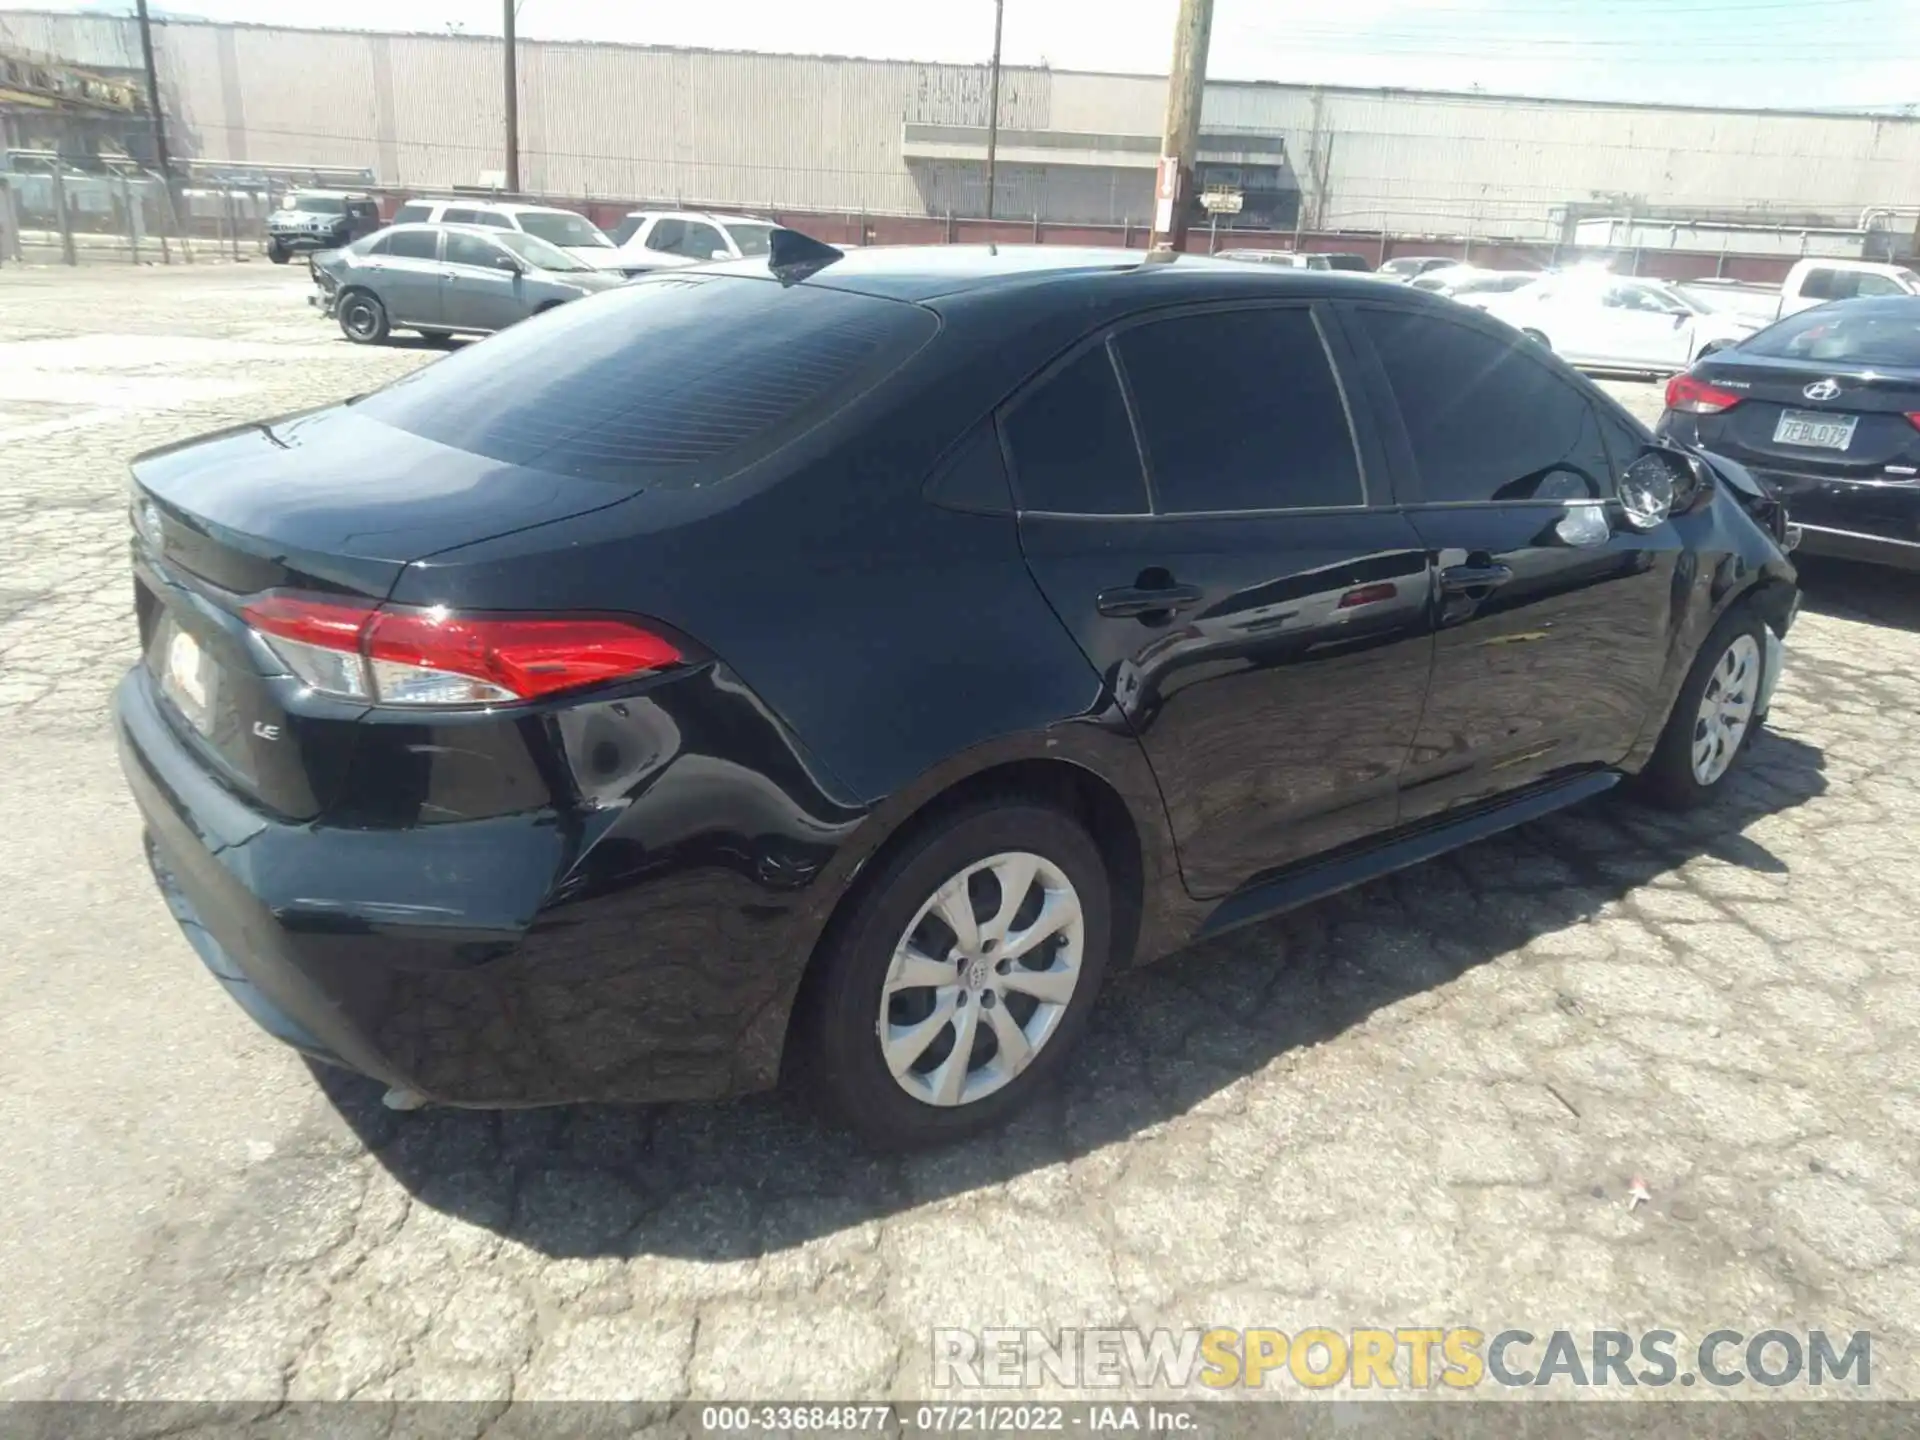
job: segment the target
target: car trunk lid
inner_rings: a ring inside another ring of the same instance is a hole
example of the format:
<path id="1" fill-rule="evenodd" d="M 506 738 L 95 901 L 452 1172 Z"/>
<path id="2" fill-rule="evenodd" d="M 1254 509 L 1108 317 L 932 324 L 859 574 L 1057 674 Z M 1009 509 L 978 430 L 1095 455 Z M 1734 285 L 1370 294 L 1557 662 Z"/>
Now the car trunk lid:
<path id="1" fill-rule="evenodd" d="M 301 688 L 273 650 L 240 615 L 248 599 L 269 591 L 297 591 L 378 605 L 411 560 L 576 515 L 630 498 L 633 486 L 534 471 L 444 446 L 366 418 L 348 404 L 229 430 L 143 455 L 133 465 L 134 570 L 143 662 L 172 727 L 227 784 L 286 818 L 305 819 L 320 814 L 338 785 L 352 749 L 351 729 L 367 707 L 351 701 L 286 703 Z"/>

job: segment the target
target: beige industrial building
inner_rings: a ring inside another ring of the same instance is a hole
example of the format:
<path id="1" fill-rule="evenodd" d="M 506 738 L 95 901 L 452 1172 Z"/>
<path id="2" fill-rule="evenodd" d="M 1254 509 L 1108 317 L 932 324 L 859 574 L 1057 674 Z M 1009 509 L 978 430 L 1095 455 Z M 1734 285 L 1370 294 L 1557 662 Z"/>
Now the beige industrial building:
<path id="1" fill-rule="evenodd" d="M 1230 82 L 1207 87 L 1200 181 L 1243 192 L 1243 225 L 1556 240 L 1586 216 L 1689 217 L 1747 224 L 1855 226 L 1871 210 L 1874 224 L 1910 233 L 1920 196 L 1920 119 L 1716 110 Z M 983 214 L 988 75 L 982 67 L 523 40 L 519 69 L 523 189 L 573 199 L 669 200 L 795 210 L 963 216 Z M 206 161 L 367 169 L 383 186 L 412 189 L 497 183 L 502 169 L 501 41 L 456 35 L 381 34 L 173 21 L 155 24 L 158 66 L 177 151 Z M 997 215 L 1061 222 L 1139 224 L 1148 217 L 1165 83 L 1162 78 L 1012 67 L 1001 86 Z M 131 19 L 0 11 L 0 49 L 57 57 L 104 74 L 137 74 L 141 60 Z"/>

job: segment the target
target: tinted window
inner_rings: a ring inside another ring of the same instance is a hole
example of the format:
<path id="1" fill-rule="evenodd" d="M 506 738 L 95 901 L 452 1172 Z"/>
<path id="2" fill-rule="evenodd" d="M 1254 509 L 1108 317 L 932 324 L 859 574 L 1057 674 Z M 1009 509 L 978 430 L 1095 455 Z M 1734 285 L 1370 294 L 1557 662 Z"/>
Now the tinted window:
<path id="1" fill-rule="evenodd" d="M 1125 330 L 1118 343 L 1138 414 L 1152 478 L 1156 510 L 1165 514 L 1363 504 L 1364 497 L 1346 412 L 1323 344 L 1310 313 L 1303 309 L 1268 309 L 1190 315 Z"/>
<path id="2" fill-rule="evenodd" d="M 934 316 L 919 307 L 827 289 L 715 277 L 700 283 L 645 281 L 610 291 L 593 306 L 565 307 L 539 326 L 517 327 L 426 367 L 358 403 L 355 412 L 434 441 L 513 464 L 642 486 L 709 481 L 720 462 L 743 463 L 813 426 L 902 365 L 938 326 Z"/>
<path id="3" fill-rule="evenodd" d="M 394 223 L 414 223 L 428 221 L 433 210 L 431 204 L 420 202 L 408 202 L 400 207 L 396 213 Z"/>
<path id="4" fill-rule="evenodd" d="M 435 259 L 437 250 L 437 235 L 435 231 L 422 229 L 397 231 L 392 234 L 388 243 L 387 253 L 395 257 L 408 258 Z"/>
<path id="5" fill-rule="evenodd" d="M 1739 344 L 1738 352 L 1760 356 L 1839 365 L 1883 366 L 1890 368 L 1920 368 L 1920 303 L 1905 301 L 1895 304 L 1808 310 L 1787 318 Z"/>
<path id="6" fill-rule="evenodd" d="M 441 217 L 442 223 L 453 224 L 478 224 L 483 223 L 484 218 L 481 212 L 468 208 L 453 207 L 446 210 Z"/>
<path id="7" fill-rule="evenodd" d="M 716 227 L 704 223 L 688 222 L 678 252 L 691 258 L 702 260 L 711 259 L 715 251 L 728 252 L 725 240 Z"/>
<path id="8" fill-rule="evenodd" d="M 445 259 L 447 263 L 488 268 L 494 268 L 500 252 L 488 241 L 476 235 L 449 232 L 446 239 Z"/>
<path id="9" fill-rule="evenodd" d="M 671 218 L 658 220 L 649 233 L 644 248 L 664 253 L 677 253 L 685 234 L 686 222 Z"/>
<path id="10" fill-rule="evenodd" d="M 1016 492 L 1023 509 L 1076 514 L 1142 514 L 1148 511 L 1144 477 L 1123 396 L 1107 350 L 1097 344 L 1019 401 L 1003 422 L 1003 433 L 1014 470 Z"/>
<path id="11" fill-rule="evenodd" d="M 1816 268 L 1807 272 L 1803 279 L 1801 292 L 1804 297 L 1823 300 L 1835 298 L 1839 272 L 1831 269 Z"/>
<path id="12" fill-rule="evenodd" d="M 640 217 L 629 216 L 622 219 L 610 237 L 616 245 L 623 245 L 636 234 L 644 222 Z"/>
<path id="13" fill-rule="evenodd" d="M 1527 353 L 1525 341 L 1501 339 L 1448 321 L 1406 312 L 1362 308 L 1357 312 L 1384 366 L 1407 431 L 1427 502 L 1599 497 L 1610 492 L 1609 468 L 1591 405 L 1580 390 Z"/>

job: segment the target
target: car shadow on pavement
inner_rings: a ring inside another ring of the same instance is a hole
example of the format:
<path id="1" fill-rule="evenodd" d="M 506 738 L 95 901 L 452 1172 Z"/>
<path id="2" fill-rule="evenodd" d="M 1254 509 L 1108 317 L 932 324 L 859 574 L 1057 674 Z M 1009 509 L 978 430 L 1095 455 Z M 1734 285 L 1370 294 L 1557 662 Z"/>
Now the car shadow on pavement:
<path id="1" fill-rule="evenodd" d="M 1807 611 L 1832 617 L 1920 631 L 1920 574 L 1830 557 L 1795 555 L 1795 561 L 1802 587 L 1802 605 Z"/>
<path id="2" fill-rule="evenodd" d="M 1109 1148 L 1205 1106 L 1233 1107 L 1232 1087 L 1298 1049 L 1316 1045 L 1490 963 L 1521 971 L 1535 960 L 1522 952 L 1537 938 L 1627 912 L 1622 901 L 1692 861 L 1721 873 L 1785 874 L 1787 866 L 1745 829 L 1803 804 L 1826 790 L 1821 750 L 1773 731 L 1763 732 L 1724 796 L 1703 810 L 1673 816 L 1612 795 L 1115 978 L 1103 995 L 1086 1039 L 1054 1089 L 1003 1129 L 962 1144 L 911 1156 L 875 1156 L 808 1117 L 790 1096 L 760 1096 L 730 1103 L 625 1108 L 580 1106 L 508 1113 L 430 1109 L 402 1116 L 383 1109 L 378 1084 L 315 1065 L 322 1088 L 361 1141 L 418 1202 L 547 1255 L 742 1261 L 767 1256 L 919 1205 L 1010 1182 L 1031 1181 L 1041 1205 L 1075 1166 L 1113 1162 Z"/>

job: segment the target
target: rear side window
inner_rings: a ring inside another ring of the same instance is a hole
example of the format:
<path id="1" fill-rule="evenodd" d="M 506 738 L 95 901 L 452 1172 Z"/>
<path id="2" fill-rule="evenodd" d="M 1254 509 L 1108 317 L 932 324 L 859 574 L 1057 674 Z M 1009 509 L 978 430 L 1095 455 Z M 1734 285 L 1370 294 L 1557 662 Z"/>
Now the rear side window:
<path id="1" fill-rule="evenodd" d="M 1407 432 L 1426 503 L 1599 498 L 1611 492 L 1608 459 L 1589 400 L 1578 388 L 1526 353 L 1526 341 L 1501 339 L 1445 320 L 1410 312 L 1361 308 L 1357 313 L 1384 367 Z"/>
<path id="2" fill-rule="evenodd" d="M 695 484 L 719 464 L 743 465 L 813 427 L 905 363 L 938 328 L 934 315 L 916 306 L 817 287 L 715 277 L 701 281 L 646 281 L 607 292 L 588 305 L 566 306 L 537 325 L 516 327 L 428 366 L 358 403 L 359 413 L 450 447 L 535 469 L 642 485 Z"/>
<path id="3" fill-rule="evenodd" d="M 1070 514 L 1110 515 L 1143 514 L 1149 512 L 1144 476 L 1127 409 L 1109 353 L 1104 345 L 1093 346 L 1022 398 L 1002 420 L 1002 432 L 1013 470 L 1016 494 L 1023 510 Z"/>
<path id="4" fill-rule="evenodd" d="M 395 224 L 425 222 L 431 218 L 432 205 L 420 202 L 408 202 L 400 207 L 394 218 Z"/>
<path id="5" fill-rule="evenodd" d="M 1324 345 L 1310 311 L 1293 307 L 1196 314 L 1140 325 L 1121 333 L 1118 343 L 1147 452 L 1157 513 L 1180 514 L 1362 505 L 1364 493 L 1346 410 Z"/>
<path id="6" fill-rule="evenodd" d="M 431 230 L 407 230 L 393 233 L 388 242 L 386 253 L 401 258 L 435 259 L 437 252 L 437 233 Z"/>
<path id="7" fill-rule="evenodd" d="M 615 245 L 625 245 L 639 230 L 644 222 L 641 217 L 629 216 L 622 219 L 610 235 Z"/>

